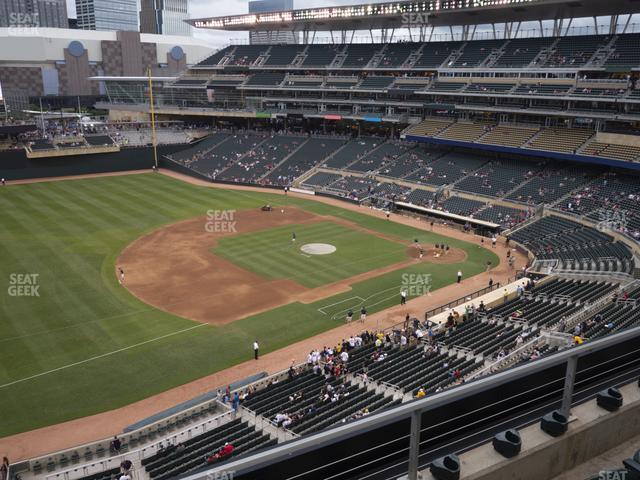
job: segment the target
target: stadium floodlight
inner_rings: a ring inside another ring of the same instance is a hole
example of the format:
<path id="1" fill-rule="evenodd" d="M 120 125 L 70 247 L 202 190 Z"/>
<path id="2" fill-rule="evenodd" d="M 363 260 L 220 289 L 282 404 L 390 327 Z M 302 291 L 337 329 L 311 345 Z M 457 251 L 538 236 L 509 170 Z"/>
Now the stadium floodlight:
<path id="1" fill-rule="evenodd" d="M 199 28 L 223 29 L 231 27 L 243 27 L 250 28 L 263 25 L 267 28 L 268 26 L 290 22 L 321 21 L 362 18 L 391 17 L 411 13 L 443 12 L 469 9 L 538 3 L 542 0 L 424 0 L 422 1 L 407 1 L 332 7 L 324 7 L 255 14 L 247 14 L 189 20 L 190 23 Z"/>

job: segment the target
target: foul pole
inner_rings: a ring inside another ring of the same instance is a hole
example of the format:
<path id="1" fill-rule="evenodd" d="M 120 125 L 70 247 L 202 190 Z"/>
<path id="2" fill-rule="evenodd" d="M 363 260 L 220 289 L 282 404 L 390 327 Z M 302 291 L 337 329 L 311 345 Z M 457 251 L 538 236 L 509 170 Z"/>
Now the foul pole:
<path id="1" fill-rule="evenodd" d="M 155 117 L 153 96 L 153 92 L 151 70 L 149 67 L 147 71 L 148 75 L 149 92 L 150 106 L 151 124 L 152 136 L 152 144 L 154 156 L 154 164 L 156 171 L 158 168 L 157 145 L 156 137 L 155 124 Z"/>

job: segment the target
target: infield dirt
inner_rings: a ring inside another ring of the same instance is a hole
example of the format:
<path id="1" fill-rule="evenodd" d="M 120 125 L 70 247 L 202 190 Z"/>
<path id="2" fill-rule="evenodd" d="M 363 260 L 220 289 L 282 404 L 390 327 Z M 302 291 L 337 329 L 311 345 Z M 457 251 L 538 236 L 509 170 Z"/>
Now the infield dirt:
<path id="1" fill-rule="evenodd" d="M 216 325 L 222 325 L 296 301 L 310 303 L 350 290 L 353 284 L 421 262 L 458 263 L 465 260 L 466 254 L 463 250 L 453 249 L 446 255 L 436 256 L 433 248 L 426 248 L 424 257 L 420 260 L 414 248 L 407 246 L 407 259 L 320 287 L 309 289 L 289 279 L 269 279 L 247 270 L 211 252 L 220 238 L 293 224 L 312 224 L 328 220 L 368 234 L 406 245 L 401 239 L 370 230 L 342 219 L 317 215 L 295 207 L 287 207 L 283 214 L 280 210 L 265 212 L 255 209 L 235 212 L 233 218 L 234 226 L 230 231 L 211 231 L 208 217 L 200 217 L 170 225 L 139 238 L 122 251 L 116 266 L 125 271 L 125 287 L 141 300 L 162 310 L 193 320 Z"/>

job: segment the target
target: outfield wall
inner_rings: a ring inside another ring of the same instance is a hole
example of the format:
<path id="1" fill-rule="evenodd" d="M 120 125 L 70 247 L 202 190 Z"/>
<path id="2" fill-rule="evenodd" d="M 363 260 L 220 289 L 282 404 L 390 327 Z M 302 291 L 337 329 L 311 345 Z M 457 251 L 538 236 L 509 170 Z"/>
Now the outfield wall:
<path id="1" fill-rule="evenodd" d="M 149 147 L 122 148 L 119 152 L 107 153 L 101 153 L 60 157 L 28 158 L 24 150 L 16 150 L 0 152 L 0 178 L 5 178 L 8 182 L 19 180 L 92 174 L 151 169 L 154 164 L 153 148 Z M 158 146 L 158 156 L 169 154 L 184 149 L 184 145 Z"/>

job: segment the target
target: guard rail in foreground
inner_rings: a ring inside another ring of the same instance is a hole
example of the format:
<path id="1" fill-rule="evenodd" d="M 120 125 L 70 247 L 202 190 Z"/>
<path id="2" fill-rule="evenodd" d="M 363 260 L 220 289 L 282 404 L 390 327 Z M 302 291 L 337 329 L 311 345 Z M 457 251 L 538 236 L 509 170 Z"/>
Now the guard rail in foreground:
<path id="1" fill-rule="evenodd" d="M 426 467 L 436 457 L 446 453 L 462 452 L 488 440 L 496 433 L 507 428 L 518 428 L 538 421 L 543 414 L 558 408 L 567 412 L 573 403 L 584 401 L 603 388 L 622 384 L 639 375 L 640 367 L 640 326 L 584 345 L 568 349 L 548 357 L 476 380 L 425 398 L 400 405 L 393 409 L 283 444 L 250 456 L 184 476 L 185 480 L 213 479 L 233 475 L 234 480 L 273 480 L 394 479 L 409 473 L 409 479 L 415 479 L 418 470 Z"/>

